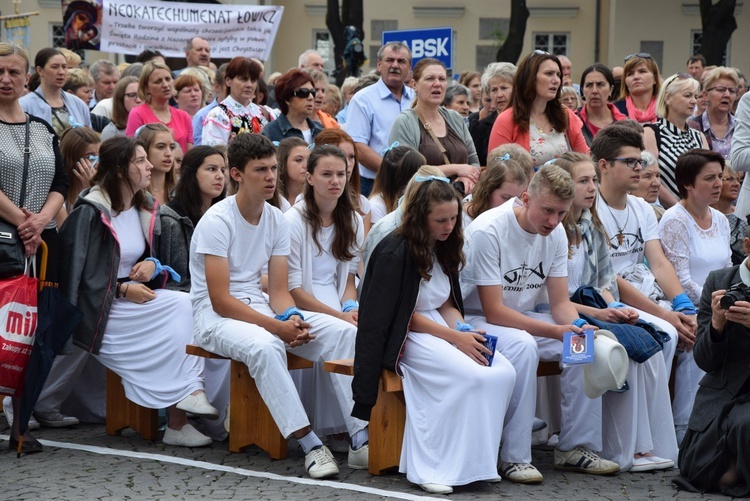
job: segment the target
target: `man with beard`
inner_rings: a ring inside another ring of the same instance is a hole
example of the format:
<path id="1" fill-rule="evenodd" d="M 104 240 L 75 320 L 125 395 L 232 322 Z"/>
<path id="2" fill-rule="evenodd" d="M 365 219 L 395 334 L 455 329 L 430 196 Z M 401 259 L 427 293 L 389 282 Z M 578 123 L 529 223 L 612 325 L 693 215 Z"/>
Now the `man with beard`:
<path id="1" fill-rule="evenodd" d="M 350 102 L 347 120 L 347 131 L 356 143 L 360 164 L 359 168 L 361 177 L 361 193 L 367 197 L 371 192 L 375 176 L 382 161 L 382 151 L 388 147 L 388 138 L 394 121 L 397 115 L 410 108 L 414 95 L 413 90 L 405 85 L 410 74 L 411 62 L 411 52 L 406 44 L 399 42 L 389 42 L 378 50 L 377 68 L 381 78 L 376 83 L 356 93 Z"/>

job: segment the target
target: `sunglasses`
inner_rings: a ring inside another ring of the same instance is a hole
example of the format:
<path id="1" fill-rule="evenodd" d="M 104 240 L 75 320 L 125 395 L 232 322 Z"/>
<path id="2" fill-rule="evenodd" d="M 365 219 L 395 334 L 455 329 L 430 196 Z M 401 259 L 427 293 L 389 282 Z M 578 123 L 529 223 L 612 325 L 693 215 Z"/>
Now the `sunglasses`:
<path id="1" fill-rule="evenodd" d="M 316 96 L 317 92 L 315 89 L 301 88 L 297 89 L 292 92 L 292 96 L 297 97 L 303 99 L 307 99 L 311 94 L 314 98 Z"/>
<path id="2" fill-rule="evenodd" d="M 548 52 L 541 50 L 537 49 L 532 52 L 532 55 L 537 55 L 550 56 L 553 55 Z"/>
<path id="3" fill-rule="evenodd" d="M 683 72 L 680 72 L 670 77 L 665 81 L 664 86 L 665 84 L 665 89 L 672 85 L 675 81 L 680 80 L 684 80 L 693 79 L 693 77 L 687 73 Z"/>
<path id="4" fill-rule="evenodd" d="M 653 59 L 651 55 L 651 54 L 644 52 L 638 52 L 640 53 L 635 53 L 628 55 L 624 58 L 624 62 L 626 63 L 630 60 L 637 57 L 637 58 L 648 59 Z"/>

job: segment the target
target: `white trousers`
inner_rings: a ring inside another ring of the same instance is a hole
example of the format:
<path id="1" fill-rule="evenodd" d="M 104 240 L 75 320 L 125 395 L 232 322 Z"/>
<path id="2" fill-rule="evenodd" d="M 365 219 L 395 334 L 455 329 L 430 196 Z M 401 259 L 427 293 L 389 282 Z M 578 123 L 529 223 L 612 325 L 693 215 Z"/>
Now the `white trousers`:
<path id="1" fill-rule="evenodd" d="M 294 432 L 307 427 L 310 423 L 288 370 L 286 362 L 286 346 L 279 338 L 257 325 L 221 317 L 207 303 L 195 315 L 195 342 L 208 351 L 243 362 L 247 365 L 261 395 L 283 436 L 288 437 Z M 317 337 L 305 345 L 288 349 L 294 354 L 315 362 L 353 357 L 356 331 L 353 325 L 324 314 L 302 311 L 306 321 L 311 324 L 310 332 Z M 350 377 L 330 373 L 330 381 L 337 401 L 328 403 L 339 407 L 346 418 L 347 429 L 350 435 L 366 428 L 367 423 L 350 416 L 353 405 Z M 269 317 L 275 315 L 266 303 L 253 303 L 251 308 Z"/>
<path id="2" fill-rule="evenodd" d="M 583 381 L 583 365 L 572 365 L 563 368 L 560 376 L 561 396 L 561 412 L 562 418 L 560 435 L 557 448 L 562 451 L 569 451 L 578 446 L 583 446 L 594 452 L 602 451 L 602 411 L 601 398 L 591 399 L 585 395 Z M 534 336 L 539 352 L 539 360 L 560 362 L 562 357 L 562 342 L 555 339 Z M 550 314 L 527 312 L 526 316 L 549 323 L 555 323 Z"/>
<path id="3" fill-rule="evenodd" d="M 706 373 L 698 367 L 694 360 L 693 351 L 677 351 L 677 365 L 675 369 L 675 393 L 672 408 L 675 426 L 687 425 L 692 411 L 695 398 L 700 381 Z"/>
<path id="4" fill-rule="evenodd" d="M 484 317 L 468 315 L 465 320 L 476 328 L 481 329 L 498 338 L 496 349 L 512 364 L 516 373 L 516 377 L 509 405 L 505 414 L 500 454 L 500 459 L 505 462 L 514 463 L 531 463 L 531 447 L 533 422 L 535 414 L 537 377 L 536 376 L 539 358 L 537 344 L 534 338 L 525 331 L 509 327 L 499 326 L 488 323 Z"/>
<path id="5" fill-rule="evenodd" d="M 672 460 L 677 464 L 678 449 L 672 421 L 668 384 L 663 356 L 656 354 L 644 362 L 640 364 L 629 359 L 627 381 L 630 389 L 622 393 L 608 392 L 602 396 L 603 426 L 604 430 L 602 456 L 621 465 L 621 471 L 627 471 L 632 467 L 634 454 L 651 452 L 656 456 Z"/>

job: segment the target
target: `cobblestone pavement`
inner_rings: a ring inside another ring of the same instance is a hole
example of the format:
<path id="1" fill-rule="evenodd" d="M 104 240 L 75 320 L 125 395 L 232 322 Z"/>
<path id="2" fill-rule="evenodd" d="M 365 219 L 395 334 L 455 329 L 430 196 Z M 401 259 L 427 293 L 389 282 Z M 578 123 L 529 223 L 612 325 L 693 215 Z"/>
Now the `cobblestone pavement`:
<path id="1" fill-rule="evenodd" d="M 134 432 L 127 430 L 119 437 L 106 436 L 104 425 L 83 424 L 69 429 L 42 428 L 34 433 L 46 445 L 43 453 L 16 459 L 15 453 L 7 450 L 7 428 L 4 418 L 0 418 L 0 472 L 0 499 L 17 500 L 139 500 L 143 499 L 258 500 L 319 500 L 434 499 L 471 500 L 520 499 L 551 501 L 595 499 L 624 500 L 665 499 L 727 499 L 719 496 L 702 496 L 676 491 L 671 482 L 677 471 L 633 474 L 628 473 L 604 477 L 558 472 L 552 468 L 552 451 L 534 447 L 533 462 L 545 477 L 544 483 L 536 486 L 523 486 L 504 481 L 497 484 L 477 483 L 457 488 L 451 496 L 430 497 L 399 474 L 372 476 L 365 471 L 350 470 L 346 465 L 346 454 L 336 454 L 342 474 L 331 481 L 314 481 L 304 475 L 303 456 L 295 442 L 291 442 L 287 460 L 272 461 L 262 450 L 252 447 L 241 453 L 228 453 L 226 442 L 215 442 L 211 447 L 195 449 L 180 448 L 143 440 Z"/>

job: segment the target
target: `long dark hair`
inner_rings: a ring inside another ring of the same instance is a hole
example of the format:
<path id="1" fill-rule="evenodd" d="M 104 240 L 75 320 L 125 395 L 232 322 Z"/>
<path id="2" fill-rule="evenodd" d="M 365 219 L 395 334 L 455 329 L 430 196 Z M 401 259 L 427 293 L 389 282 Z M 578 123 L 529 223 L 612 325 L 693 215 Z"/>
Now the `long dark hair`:
<path id="1" fill-rule="evenodd" d="M 137 146 L 142 146 L 135 138 L 123 136 L 116 136 L 106 140 L 100 145 L 99 156 L 100 161 L 98 169 L 92 181 L 96 185 L 107 195 L 110 200 L 113 216 L 126 209 L 121 190 L 122 184 L 125 183 L 133 194 L 133 205 L 141 210 L 152 210 L 153 208 L 144 190 L 135 190 L 129 175 L 129 166 L 135 157 Z"/>
<path id="2" fill-rule="evenodd" d="M 183 160 L 180 177 L 176 187 L 174 200 L 184 211 L 195 226 L 203 215 L 202 208 L 202 197 L 200 188 L 197 179 L 197 172 L 205 160 L 209 157 L 215 155 L 223 156 L 221 152 L 210 146 L 201 145 L 193 148 L 186 153 Z M 226 182 L 225 187 L 221 194 L 212 200 L 211 205 L 223 199 L 226 195 Z"/>
<path id="3" fill-rule="evenodd" d="M 382 198 L 387 212 L 395 211 L 399 199 L 409 181 L 419 168 L 427 163 L 423 155 L 414 148 L 407 146 L 397 146 L 385 152 L 381 166 L 377 172 L 371 196 L 379 194 Z"/>
<path id="4" fill-rule="evenodd" d="M 349 261 L 353 259 L 352 247 L 356 244 L 355 211 L 351 199 L 348 195 L 348 183 L 346 183 L 338 200 L 332 215 L 335 228 L 335 234 L 331 249 L 331 253 L 337 261 Z M 303 216 L 306 222 L 311 226 L 313 239 L 320 252 L 324 252 L 318 240 L 318 234 L 322 226 L 322 219 L 314 195 L 314 189 L 309 184 L 305 187 L 304 198 L 307 209 Z M 346 169 L 347 161 L 345 155 L 338 147 L 331 145 L 321 145 L 314 148 L 308 160 L 307 172 L 312 175 L 320 159 L 324 157 L 334 157 L 339 158 L 343 161 Z"/>
<path id="5" fill-rule="evenodd" d="M 328 128 L 320 132 L 315 138 L 315 144 L 319 145 L 328 144 L 337 146 L 343 142 L 347 142 L 351 144 L 353 148 L 355 165 L 348 180 L 349 191 L 354 208 L 364 216 L 361 210 L 360 203 L 360 194 L 361 182 L 359 170 L 359 159 L 356 144 L 349 134 L 342 129 Z"/>
<path id="6" fill-rule="evenodd" d="M 69 181 L 69 185 L 66 198 L 66 203 L 71 210 L 80 192 L 89 186 L 84 186 L 82 182 L 74 174 L 74 170 L 77 162 L 81 160 L 87 148 L 91 145 L 102 143 L 100 137 L 92 130 L 86 127 L 67 128 L 61 136 L 59 144 L 65 167 L 66 174 Z"/>
<path id="7" fill-rule="evenodd" d="M 534 51 L 523 59 L 519 65 L 515 75 L 510 102 L 510 106 L 513 110 L 513 121 L 521 132 L 529 131 L 531 108 L 536 96 L 536 77 L 540 67 L 543 62 L 550 60 L 556 64 L 561 75 L 562 71 L 561 63 L 556 56 L 538 51 Z M 568 118 L 566 109 L 559 101 L 562 86 L 561 82 L 554 99 L 548 101 L 544 113 L 556 132 L 565 132 L 568 124 Z"/>
<path id="8" fill-rule="evenodd" d="M 284 138 L 278 145 L 277 150 L 277 186 L 276 193 L 280 193 L 285 199 L 288 193 L 287 186 L 287 163 L 293 149 L 297 147 L 308 147 L 308 143 L 301 138 L 295 137 Z M 274 205 L 278 207 L 275 203 Z"/>
<path id="9" fill-rule="evenodd" d="M 397 230 L 406 240 L 420 276 L 426 280 L 430 280 L 434 256 L 442 267 L 444 272 L 456 275 L 465 264 L 465 257 L 463 252 L 462 211 L 461 197 L 455 189 L 450 184 L 440 180 L 428 180 L 419 183 L 418 188 L 411 192 L 410 200 L 406 200 L 406 208 L 401 225 Z M 428 229 L 427 218 L 435 203 L 457 201 L 458 215 L 455 227 L 446 241 L 436 241 L 433 246 Z"/>

